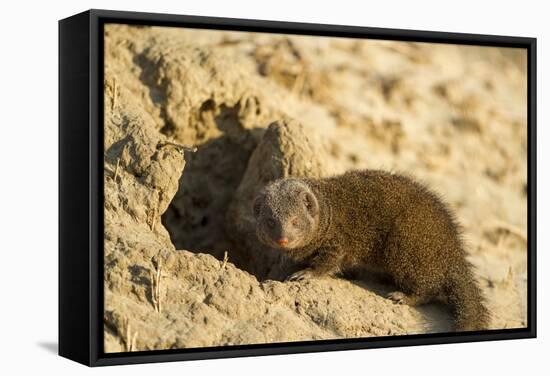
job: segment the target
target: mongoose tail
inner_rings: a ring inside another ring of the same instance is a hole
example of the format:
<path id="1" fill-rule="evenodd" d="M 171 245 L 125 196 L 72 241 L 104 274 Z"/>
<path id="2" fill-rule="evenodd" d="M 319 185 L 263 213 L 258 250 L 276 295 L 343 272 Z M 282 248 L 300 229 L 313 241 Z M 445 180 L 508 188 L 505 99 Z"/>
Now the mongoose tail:
<path id="1" fill-rule="evenodd" d="M 455 330 L 460 331 L 471 331 L 484 330 L 488 329 L 490 315 L 484 303 L 485 301 L 481 291 L 471 271 L 472 265 L 466 261 L 467 265 L 452 272 L 448 280 L 446 288 L 446 293 L 449 305 L 453 308 L 455 317 Z"/>

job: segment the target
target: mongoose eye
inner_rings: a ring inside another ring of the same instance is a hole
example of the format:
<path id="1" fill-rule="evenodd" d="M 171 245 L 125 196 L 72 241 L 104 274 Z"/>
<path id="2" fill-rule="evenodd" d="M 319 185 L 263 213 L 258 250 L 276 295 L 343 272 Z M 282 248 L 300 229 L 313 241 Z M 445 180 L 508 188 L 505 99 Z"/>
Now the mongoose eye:
<path id="1" fill-rule="evenodd" d="M 267 226 L 270 228 L 274 228 L 275 226 L 275 221 L 272 219 L 268 219 L 266 222 Z"/>

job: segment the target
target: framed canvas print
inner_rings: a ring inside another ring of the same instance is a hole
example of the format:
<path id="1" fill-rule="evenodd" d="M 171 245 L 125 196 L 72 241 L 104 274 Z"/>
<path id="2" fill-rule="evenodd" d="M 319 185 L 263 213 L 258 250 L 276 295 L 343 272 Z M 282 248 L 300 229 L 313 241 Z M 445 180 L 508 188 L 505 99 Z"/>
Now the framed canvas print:
<path id="1" fill-rule="evenodd" d="M 536 39 L 528 38 L 93 10 L 61 20 L 59 24 L 59 131 L 60 143 L 59 354 L 90 366 L 102 365 L 524 338 L 536 336 L 535 153 Z"/>

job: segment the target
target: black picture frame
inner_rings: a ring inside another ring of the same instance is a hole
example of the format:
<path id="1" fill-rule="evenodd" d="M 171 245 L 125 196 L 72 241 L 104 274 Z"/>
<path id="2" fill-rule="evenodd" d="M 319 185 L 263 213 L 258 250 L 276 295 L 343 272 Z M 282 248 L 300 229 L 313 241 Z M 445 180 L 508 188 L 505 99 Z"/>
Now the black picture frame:
<path id="1" fill-rule="evenodd" d="M 264 355 L 421 345 L 528 338 L 536 337 L 536 44 L 535 38 L 344 26 L 175 15 L 100 10 L 90 10 L 59 21 L 59 355 L 89 366 Z M 478 332 L 426 334 L 358 339 L 347 339 L 222 347 L 105 354 L 103 350 L 103 99 L 103 25 L 109 22 L 131 24 L 174 26 L 209 29 L 328 36 L 523 48 L 528 52 L 528 220 L 528 327 L 521 329 L 507 329 Z"/>

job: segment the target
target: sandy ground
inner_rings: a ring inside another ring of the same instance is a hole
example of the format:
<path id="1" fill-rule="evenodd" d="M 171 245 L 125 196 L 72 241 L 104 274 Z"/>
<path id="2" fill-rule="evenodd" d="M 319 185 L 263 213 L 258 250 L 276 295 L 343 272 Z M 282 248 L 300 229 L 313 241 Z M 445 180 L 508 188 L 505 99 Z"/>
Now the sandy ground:
<path id="1" fill-rule="evenodd" d="M 527 258 L 526 238 L 527 216 L 526 184 L 527 180 L 527 85 L 525 52 L 512 49 L 210 31 L 106 25 L 105 50 L 105 348 L 107 352 L 370 336 L 450 331 L 450 316 L 444 307 L 433 305 L 417 308 L 396 305 L 383 297 L 392 287 L 374 280 L 330 278 L 300 283 L 282 283 L 268 263 L 274 260 L 233 241 L 228 231 L 226 212 L 242 190 L 244 178 L 257 166 L 250 156 L 265 141 L 265 130 L 271 122 L 292 118 L 313 161 L 323 161 L 316 174 L 328 175 L 359 168 L 379 168 L 412 174 L 443 196 L 456 213 L 463 227 L 469 254 L 492 315 L 491 328 L 513 328 L 526 326 Z M 299 159 L 284 136 L 273 144 L 282 161 L 293 161 L 301 173 L 309 172 L 305 158 Z M 180 145 L 196 146 L 197 152 L 182 151 Z"/>

